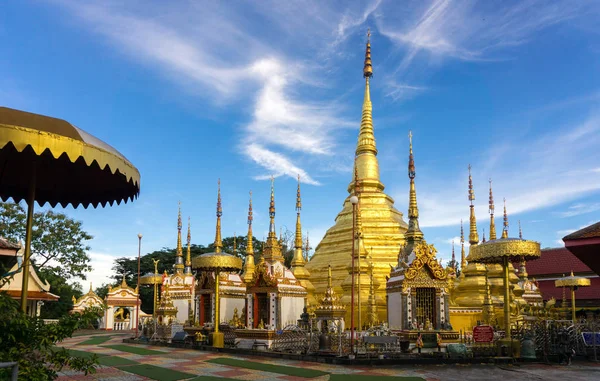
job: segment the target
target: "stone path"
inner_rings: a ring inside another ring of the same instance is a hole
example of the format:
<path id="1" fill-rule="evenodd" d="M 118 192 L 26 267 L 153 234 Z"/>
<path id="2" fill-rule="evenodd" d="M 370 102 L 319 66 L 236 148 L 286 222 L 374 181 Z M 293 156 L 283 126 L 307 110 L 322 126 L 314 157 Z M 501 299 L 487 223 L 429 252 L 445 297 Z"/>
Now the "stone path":
<path id="1" fill-rule="evenodd" d="M 314 369 L 333 374 L 340 374 L 370 376 L 407 376 L 421 377 L 428 381 L 439 380 L 458 380 L 462 381 L 479 380 L 491 381 L 524 380 L 548 380 L 567 381 L 600 379 L 600 365 L 592 363 L 576 363 L 570 367 L 555 365 L 529 364 L 511 366 L 479 365 L 395 366 L 346 366 L 249 356 L 241 356 L 212 352 L 204 352 L 195 350 L 149 346 L 138 346 L 162 352 L 158 355 L 140 355 L 103 347 L 103 345 L 121 344 L 124 336 L 113 333 L 111 339 L 100 345 L 76 345 L 89 339 L 89 336 L 80 336 L 68 339 L 61 344 L 66 348 L 128 359 L 141 364 L 147 364 L 195 375 L 230 378 L 244 380 L 279 381 L 283 380 L 290 381 L 302 380 L 321 381 L 329 380 L 329 375 L 310 378 L 304 378 L 205 362 L 217 358 L 232 358 L 270 364 L 289 366 L 306 369 Z M 95 374 L 85 376 L 79 372 L 64 370 L 60 373 L 59 381 L 82 380 L 104 380 L 108 381 L 127 380 L 135 381 L 153 379 L 126 372 L 127 365 L 119 369 L 107 366 L 100 366 Z"/>

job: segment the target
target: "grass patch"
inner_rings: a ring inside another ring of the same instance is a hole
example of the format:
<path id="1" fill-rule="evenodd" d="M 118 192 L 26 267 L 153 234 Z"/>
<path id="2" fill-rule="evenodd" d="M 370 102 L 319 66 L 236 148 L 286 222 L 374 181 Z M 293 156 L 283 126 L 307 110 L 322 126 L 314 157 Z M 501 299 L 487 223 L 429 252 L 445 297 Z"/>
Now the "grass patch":
<path id="1" fill-rule="evenodd" d="M 328 374 L 328 373 L 317 370 L 284 366 L 254 362 L 245 360 L 241 360 L 226 358 L 218 358 L 214 359 L 208 360 L 206 362 L 236 367 L 244 368 L 269 372 L 306 378 L 312 378 Z"/>
<path id="2" fill-rule="evenodd" d="M 100 357 L 104 357 L 106 355 L 91 352 L 68 349 L 69 352 L 71 356 L 89 359 L 90 358 L 91 358 L 95 355 L 100 358 Z"/>
<path id="3" fill-rule="evenodd" d="M 130 346 L 126 345 L 105 345 L 104 348 L 108 348 L 120 351 L 125 352 L 141 355 L 164 355 L 167 353 L 163 352 L 139 347 Z"/>
<path id="4" fill-rule="evenodd" d="M 76 345 L 97 345 L 102 344 L 108 341 L 112 338 L 109 334 L 105 336 L 94 336 L 89 339 L 78 344 Z"/>
<path id="5" fill-rule="evenodd" d="M 140 364 L 138 365 L 122 366 L 118 369 L 131 373 L 150 378 L 154 380 L 165 381 L 173 381 L 192 378 L 196 375 L 177 371 L 176 370 L 147 364 Z"/>
<path id="6" fill-rule="evenodd" d="M 393 380 L 416 381 L 425 381 L 425 379 L 420 377 L 409 376 L 405 377 L 401 376 L 386 376 L 364 375 L 359 375 L 337 374 L 331 374 L 329 380 L 332 381 L 372 381 L 370 380 L 377 381 Z"/>
<path id="7" fill-rule="evenodd" d="M 239 379 L 228 378 L 213 376 L 199 376 L 187 381 L 234 381 L 239 381 Z"/>
<path id="8" fill-rule="evenodd" d="M 117 367 L 124 366 L 140 364 L 138 362 L 128 359 L 115 356 L 104 356 L 99 358 L 99 364 L 106 366 Z"/>

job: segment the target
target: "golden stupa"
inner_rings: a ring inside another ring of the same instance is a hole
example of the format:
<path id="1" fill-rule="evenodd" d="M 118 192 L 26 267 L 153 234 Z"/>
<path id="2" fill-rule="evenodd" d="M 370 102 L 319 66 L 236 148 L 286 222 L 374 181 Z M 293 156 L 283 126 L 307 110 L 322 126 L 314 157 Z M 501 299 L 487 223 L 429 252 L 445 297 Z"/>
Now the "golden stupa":
<path id="1" fill-rule="evenodd" d="M 376 145 L 373 127 L 369 83 L 373 73 L 371 61 L 370 41 L 367 41 L 363 73 L 365 80 L 365 89 L 360 130 L 355 154 L 354 167 L 355 176 L 348 188 L 348 195 L 344 201 L 342 210 L 335 219 L 335 225 L 328 230 L 316 249 L 310 261 L 305 265 L 310 274 L 310 280 L 314 286 L 317 294 L 324 294 L 327 288 L 328 266 L 331 265 L 334 289 L 342 295 L 342 300 L 349 300 L 349 290 L 342 291 L 342 284 L 348 276 L 348 266 L 351 261 L 353 208 L 349 197 L 356 192 L 359 200 L 357 207 L 360 218 L 359 241 L 357 247 L 361 253 L 356 256 L 361 258 L 359 279 L 354 280 L 360 285 L 361 313 L 363 322 L 367 321 L 370 281 L 367 256 L 371 257 L 373 268 L 373 282 L 376 286 L 375 293 L 376 306 L 380 321 L 386 321 L 386 278 L 390 272 L 390 266 L 396 266 L 399 249 L 404 244 L 404 233 L 407 229 L 407 224 L 403 219 L 403 214 L 394 208 L 394 200 L 384 192 L 384 186 L 380 179 Z M 356 303 L 358 302 L 358 289 Z"/>

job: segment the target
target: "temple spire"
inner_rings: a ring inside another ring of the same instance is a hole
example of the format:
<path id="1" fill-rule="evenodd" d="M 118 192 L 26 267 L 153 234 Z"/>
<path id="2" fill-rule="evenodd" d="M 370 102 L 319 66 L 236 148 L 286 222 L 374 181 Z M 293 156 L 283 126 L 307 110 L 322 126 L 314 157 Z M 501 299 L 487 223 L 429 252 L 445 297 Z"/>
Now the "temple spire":
<path id="1" fill-rule="evenodd" d="M 175 264 L 174 268 L 176 273 L 181 273 L 184 269 L 183 257 L 182 244 L 182 237 L 181 233 L 182 229 L 181 206 L 181 201 L 178 204 L 178 218 L 177 227 L 178 231 L 177 235 L 176 258 Z"/>
<path id="2" fill-rule="evenodd" d="M 519 239 L 523 240 L 521 239 L 523 239 L 521 225 L 520 220 L 518 220 L 519 235 Z"/>
<path id="3" fill-rule="evenodd" d="M 234 232 L 233 241 L 232 255 L 237 256 L 237 245 L 236 238 L 237 240 L 236 233 L 237 232 Z"/>
<path id="4" fill-rule="evenodd" d="M 451 258 L 452 266 L 453 267 L 455 271 L 456 269 L 456 264 L 455 249 L 455 243 L 453 239 L 452 241 L 452 254 Z"/>
<path id="5" fill-rule="evenodd" d="M 416 172 L 412 144 L 412 132 L 409 130 L 409 149 L 408 172 L 408 176 L 410 180 L 408 213 L 409 217 L 409 221 L 408 228 L 405 234 L 405 236 L 409 243 L 413 245 L 423 239 L 423 233 L 420 231 L 418 219 L 419 215 L 415 183 Z"/>
<path id="6" fill-rule="evenodd" d="M 465 253 L 464 244 L 465 240 L 464 239 L 464 235 L 463 222 L 461 218 L 461 234 L 460 238 L 461 246 L 461 276 L 464 276 L 464 269 L 466 268 L 467 264 Z"/>
<path id="7" fill-rule="evenodd" d="M 506 239 L 504 238 L 508 238 L 508 227 L 509 227 L 507 214 L 506 205 L 506 200 L 504 197 L 504 215 L 503 220 L 504 218 L 503 226 L 503 230 L 501 238 Z"/>
<path id="8" fill-rule="evenodd" d="M 252 193 L 250 190 L 249 196 L 248 221 L 247 219 L 248 226 L 247 241 L 245 255 L 246 255 L 244 263 L 243 271 L 241 276 L 244 282 L 249 283 L 252 281 L 254 274 L 255 268 L 254 257 L 253 240 L 252 223 L 253 219 L 252 200 Z"/>
<path id="9" fill-rule="evenodd" d="M 479 242 L 474 206 L 473 202 L 475 199 L 474 191 L 472 182 L 471 167 L 470 163 L 468 167 L 469 173 L 469 187 L 468 198 L 470 202 L 470 228 L 469 241 L 470 245 L 477 245 Z"/>
<path id="10" fill-rule="evenodd" d="M 377 153 L 376 142 L 374 134 L 372 114 L 372 105 L 370 97 L 370 80 L 373 74 L 371 57 L 370 34 L 369 30 L 366 46 L 365 57 L 363 71 L 363 76 L 365 79 L 365 88 L 360 129 L 355 154 L 354 168 L 358 170 L 360 180 L 365 181 L 366 189 L 374 191 L 382 191 L 384 187 L 379 178 L 379 167 L 377 159 Z M 354 187 L 351 183 L 347 192 L 352 193 Z"/>
<path id="11" fill-rule="evenodd" d="M 187 248 L 185 266 L 184 270 L 184 274 L 189 275 L 193 274 L 192 273 L 191 264 L 191 226 L 190 217 L 188 217 L 188 221 L 187 242 Z"/>
<path id="12" fill-rule="evenodd" d="M 221 235 L 221 224 L 222 208 L 222 204 L 220 188 L 220 178 L 218 181 L 218 193 L 217 204 L 216 215 L 217 219 L 216 224 L 216 230 L 214 244 L 216 254 L 221 252 L 223 247 Z"/>
<path id="13" fill-rule="evenodd" d="M 297 195 L 296 204 L 297 217 L 296 226 L 295 236 L 294 251 L 294 256 L 291 263 L 291 267 L 304 266 L 303 246 L 302 237 L 301 223 L 300 214 L 302 206 L 301 199 L 300 180 L 300 176 L 298 175 Z"/>
<path id="14" fill-rule="evenodd" d="M 272 175 L 271 180 L 271 190 L 269 211 L 270 221 L 269 230 L 266 242 L 263 256 L 265 260 L 274 260 L 283 262 L 284 259 L 281 252 L 281 246 L 276 234 L 275 223 L 275 219 L 276 211 L 275 207 L 274 186 L 274 178 Z"/>
<path id="15" fill-rule="evenodd" d="M 494 203 L 492 189 L 492 179 L 489 179 L 489 203 L 490 223 L 489 239 L 494 240 L 497 238 L 496 233 L 495 221 L 494 216 Z"/>

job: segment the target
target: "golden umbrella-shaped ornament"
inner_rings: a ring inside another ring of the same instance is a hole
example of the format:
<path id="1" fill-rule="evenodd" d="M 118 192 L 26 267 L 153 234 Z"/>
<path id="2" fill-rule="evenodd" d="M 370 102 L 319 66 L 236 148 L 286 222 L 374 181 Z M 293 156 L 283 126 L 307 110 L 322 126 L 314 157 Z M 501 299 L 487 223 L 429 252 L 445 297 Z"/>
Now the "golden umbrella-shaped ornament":
<path id="1" fill-rule="evenodd" d="M 159 260 L 154 260 L 153 258 L 155 268 L 154 273 L 150 273 L 150 272 L 146 274 L 140 278 L 140 283 L 146 285 L 153 285 L 153 319 L 156 315 L 157 299 L 157 293 L 158 295 L 157 289 L 159 284 L 162 284 L 162 275 L 158 273 L 158 269 L 157 268 Z"/>
<path id="2" fill-rule="evenodd" d="M 590 279 L 578 276 L 574 276 L 573 272 L 571 270 L 571 275 L 567 277 L 564 277 L 555 281 L 555 287 L 569 287 L 571 290 L 572 319 L 574 324 L 576 320 L 576 315 L 575 310 L 576 306 L 575 299 L 575 291 L 580 287 L 586 287 L 591 285 Z"/>
<path id="3" fill-rule="evenodd" d="M 213 347 L 222 348 L 224 345 L 224 337 L 223 333 L 219 332 L 220 314 L 219 285 L 219 272 L 232 272 L 242 270 L 242 262 L 241 258 L 220 251 L 220 247 L 217 247 L 217 251 L 213 253 L 208 253 L 195 257 L 192 261 L 192 267 L 201 271 L 214 272 L 215 274 L 215 315 L 214 330 L 212 338 Z"/>
<path id="4" fill-rule="evenodd" d="M 25 249 L 23 261 L 23 280 L 21 298 L 21 309 L 26 313 L 27 301 L 27 292 L 31 251 L 31 232 L 35 201 L 42 206 L 48 203 L 53 207 L 59 204 L 64 207 L 70 204 L 75 208 L 82 204 L 86 209 L 89 205 L 95 206 L 131 201 L 139 195 L 140 187 L 140 175 L 138 170 L 122 155 L 114 148 L 64 120 L 4 107 L 0 107 L 0 198 L 5 201 L 11 198 L 17 203 L 24 199 L 28 204 Z"/>

